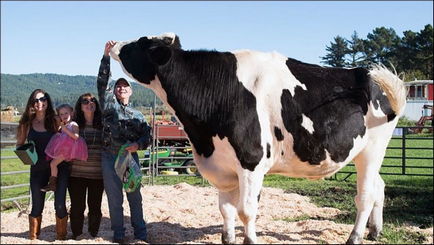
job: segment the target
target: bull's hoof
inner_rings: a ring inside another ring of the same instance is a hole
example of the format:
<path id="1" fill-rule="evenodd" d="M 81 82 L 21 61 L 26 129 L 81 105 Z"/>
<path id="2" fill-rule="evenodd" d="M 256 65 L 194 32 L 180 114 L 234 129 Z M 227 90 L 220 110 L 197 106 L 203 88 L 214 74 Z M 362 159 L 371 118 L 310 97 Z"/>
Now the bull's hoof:
<path id="1" fill-rule="evenodd" d="M 256 244 L 256 242 L 254 240 L 247 237 L 244 237 L 243 245 L 244 244 Z"/>
<path id="2" fill-rule="evenodd" d="M 382 233 L 382 231 L 370 231 L 367 237 L 367 239 L 373 241 L 377 241 L 378 239 L 378 237 L 380 237 Z"/>
<path id="3" fill-rule="evenodd" d="M 352 232 L 349 238 L 346 243 L 347 244 L 362 244 L 363 242 L 363 236 L 361 236 L 361 235 L 354 232 Z"/>
<path id="4" fill-rule="evenodd" d="M 230 238 L 229 237 L 228 233 L 227 232 L 223 232 L 221 236 L 222 244 L 234 244 L 235 242 L 235 240 Z"/>

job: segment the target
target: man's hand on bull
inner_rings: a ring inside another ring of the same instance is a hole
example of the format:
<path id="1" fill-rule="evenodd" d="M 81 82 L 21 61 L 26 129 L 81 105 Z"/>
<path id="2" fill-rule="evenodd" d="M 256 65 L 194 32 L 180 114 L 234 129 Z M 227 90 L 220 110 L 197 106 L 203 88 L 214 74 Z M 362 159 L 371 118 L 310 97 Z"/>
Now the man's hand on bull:
<path id="1" fill-rule="evenodd" d="M 109 41 L 108 40 L 105 46 L 104 52 L 104 56 L 109 56 L 109 53 L 111 49 L 115 44 L 116 42 L 112 40 Z"/>

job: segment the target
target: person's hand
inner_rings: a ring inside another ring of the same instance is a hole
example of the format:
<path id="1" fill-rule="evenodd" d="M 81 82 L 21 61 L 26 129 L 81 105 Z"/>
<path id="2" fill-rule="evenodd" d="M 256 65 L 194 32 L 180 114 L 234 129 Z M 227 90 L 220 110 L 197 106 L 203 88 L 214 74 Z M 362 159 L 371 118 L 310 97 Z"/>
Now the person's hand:
<path id="1" fill-rule="evenodd" d="M 125 150 L 127 150 L 131 152 L 132 153 L 136 152 L 138 150 L 139 146 L 140 145 L 136 142 L 132 143 L 130 143 L 128 147 L 125 148 Z"/>
<path id="2" fill-rule="evenodd" d="M 116 42 L 112 40 L 109 41 L 108 40 L 105 46 L 104 52 L 104 56 L 109 56 L 110 51 L 115 44 Z"/>

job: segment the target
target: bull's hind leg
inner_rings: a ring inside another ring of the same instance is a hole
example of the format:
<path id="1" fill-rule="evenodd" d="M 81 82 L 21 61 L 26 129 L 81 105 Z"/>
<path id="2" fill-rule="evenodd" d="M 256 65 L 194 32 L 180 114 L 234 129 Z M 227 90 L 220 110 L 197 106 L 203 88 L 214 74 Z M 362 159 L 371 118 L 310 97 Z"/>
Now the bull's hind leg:
<path id="1" fill-rule="evenodd" d="M 371 149 L 366 149 L 354 159 L 357 171 L 357 193 L 355 200 L 358 211 L 355 224 L 347 243 L 348 244 L 359 244 L 363 242 L 363 237 L 366 225 L 369 218 L 369 238 L 376 238 L 382 232 L 382 217 L 384 198 L 384 189 L 385 185 L 379 174 L 379 170 L 384 156 L 384 150 L 368 147 Z"/>
<path id="2" fill-rule="evenodd" d="M 369 220 L 369 230 L 368 239 L 373 240 L 377 240 L 378 236 L 380 236 L 382 232 L 383 220 L 384 194 L 384 192 L 385 184 L 380 175 L 381 174 L 377 174 L 377 177 L 374 184 L 376 188 L 378 191 L 377 199 L 375 200 L 374 204 Z"/>
<path id="3" fill-rule="evenodd" d="M 235 244 L 235 219 L 237 214 L 237 210 L 236 205 L 239 199 L 239 191 L 238 187 L 231 191 L 225 192 L 219 191 L 219 208 L 224 220 L 223 226 L 222 239 L 222 244 Z"/>

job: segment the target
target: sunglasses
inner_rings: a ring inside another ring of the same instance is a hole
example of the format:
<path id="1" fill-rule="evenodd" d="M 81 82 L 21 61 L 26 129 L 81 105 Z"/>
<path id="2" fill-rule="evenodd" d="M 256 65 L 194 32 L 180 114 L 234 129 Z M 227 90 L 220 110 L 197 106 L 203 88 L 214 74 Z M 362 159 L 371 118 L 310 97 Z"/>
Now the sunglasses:
<path id="1" fill-rule="evenodd" d="M 48 99 L 44 96 L 45 97 L 41 97 L 34 100 L 34 103 L 39 103 L 41 101 L 42 102 L 46 102 L 47 100 Z"/>
<path id="2" fill-rule="evenodd" d="M 82 105 L 86 105 L 92 102 L 92 103 L 96 103 L 97 102 L 96 98 L 93 98 L 89 99 L 82 99 L 81 102 Z"/>

